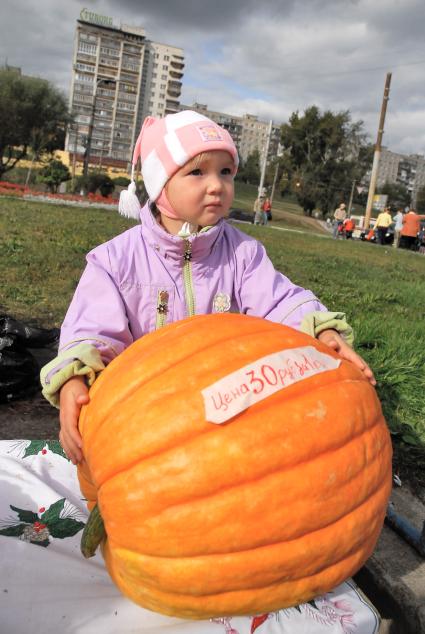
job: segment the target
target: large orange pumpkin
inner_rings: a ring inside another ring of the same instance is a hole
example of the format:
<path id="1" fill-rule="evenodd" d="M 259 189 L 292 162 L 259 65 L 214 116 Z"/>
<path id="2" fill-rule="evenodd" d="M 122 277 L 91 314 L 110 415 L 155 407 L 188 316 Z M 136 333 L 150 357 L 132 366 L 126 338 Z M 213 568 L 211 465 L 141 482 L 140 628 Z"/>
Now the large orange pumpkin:
<path id="1" fill-rule="evenodd" d="M 338 356 L 315 339 L 287 327 L 261 319 L 232 314 L 197 316 L 171 325 L 138 340 L 107 367 L 90 391 L 90 404 L 83 409 L 80 420 L 86 463 L 79 467 L 80 485 L 91 509 L 97 500 L 107 535 L 101 546 L 108 570 L 122 592 L 145 608 L 171 615 L 188 618 L 263 613 L 304 602 L 330 589 L 357 571 L 372 552 L 382 526 L 391 486 L 391 442 L 375 391 L 355 366 L 343 360 L 337 368 L 315 373 L 297 364 L 298 382 L 286 381 L 269 362 L 260 362 L 264 378 L 256 376 L 252 363 L 279 351 L 306 348 L 324 352 L 330 361 Z M 243 393 L 261 392 L 260 379 L 269 386 L 281 380 L 273 393 L 244 409 L 222 424 L 207 422 L 203 390 L 236 371 L 246 379 L 239 386 L 221 394 L 222 407 L 243 401 Z"/>

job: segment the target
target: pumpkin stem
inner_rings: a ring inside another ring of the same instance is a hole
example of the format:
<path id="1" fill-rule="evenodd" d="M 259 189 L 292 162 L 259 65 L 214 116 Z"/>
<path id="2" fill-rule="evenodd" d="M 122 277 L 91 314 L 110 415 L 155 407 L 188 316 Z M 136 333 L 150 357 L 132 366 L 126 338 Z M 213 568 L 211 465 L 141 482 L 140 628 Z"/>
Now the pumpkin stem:
<path id="1" fill-rule="evenodd" d="M 96 550 L 99 545 L 106 537 L 106 532 L 104 527 L 104 523 L 98 506 L 96 503 L 90 514 L 82 535 L 80 548 L 82 553 L 85 558 L 89 558 L 95 555 Z"/>

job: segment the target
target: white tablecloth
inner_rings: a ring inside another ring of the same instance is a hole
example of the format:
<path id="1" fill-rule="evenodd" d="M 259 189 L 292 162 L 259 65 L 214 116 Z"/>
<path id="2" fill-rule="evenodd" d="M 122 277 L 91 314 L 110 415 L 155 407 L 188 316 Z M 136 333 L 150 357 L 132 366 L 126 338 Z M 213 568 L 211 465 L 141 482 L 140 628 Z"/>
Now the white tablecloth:
<path id="1" fill-rule="evenodd" d="M 160 615 L 141 608 L 122 596 L 111 580 L 99 554 L 87 561 L 80 554 L 81 532 L 88 515 L 78 484 L 75 467 L 66 459 L 57 441 L 0 441 L 0 554 L 1 576 L 0 599 L 0 631 L 5 634 L 128 634 L 132 633 L 153 634 L 339 634 L 375 634 L 379 629 L 379 617 L 358 591 L 351 580 L 309 603 L 275 613 L 197 621 L 185 621 Z"/>

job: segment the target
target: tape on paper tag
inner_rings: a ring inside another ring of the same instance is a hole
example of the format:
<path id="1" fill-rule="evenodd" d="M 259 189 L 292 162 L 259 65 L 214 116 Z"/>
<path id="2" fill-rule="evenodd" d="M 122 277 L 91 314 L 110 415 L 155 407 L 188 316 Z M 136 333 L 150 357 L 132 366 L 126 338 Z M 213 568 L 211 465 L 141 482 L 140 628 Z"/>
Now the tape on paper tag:
<path id="1" fill-rule="evenodd" d="M 336 369 L 340 366 L 341 361 L 329 355 L 320 352 L 312 346 L 306 346 L 277 352 L 263 357 L 224 377 L 210 386 L 201 391 L 204 400 L 206 421 L 221 424 L 243 411 L 252 405 L 295 383 L 320 373 Z"/>

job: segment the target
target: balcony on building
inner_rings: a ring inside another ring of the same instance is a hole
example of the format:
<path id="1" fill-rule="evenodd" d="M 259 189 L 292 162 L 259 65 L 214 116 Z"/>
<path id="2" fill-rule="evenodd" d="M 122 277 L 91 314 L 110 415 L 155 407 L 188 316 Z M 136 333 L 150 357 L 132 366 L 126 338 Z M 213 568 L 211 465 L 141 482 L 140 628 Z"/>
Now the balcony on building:
<path id="1" fill-rule="evenodd" d="M 185 65 L 183 62 L 183 60 L 171 59 L 170 62 L 171 67 L 174 69 L 183 70 Z"/>
<path id="2" fill-rule="evenodd" d="M 179 112 L 180 108 L 180 105 L 178 101 L 172 100 L 168 100 L 167 98 L 166 102 L 166 106 L 165 109 L 167 114 Z"/>
<path id="3" fill-rule="evenodd" d="M 182 78 L 184 73 L 173 70 L 169 70 L 169 74 L 173 79 L 177 79 L 178 80 Z"/>
<path id="4" fill-rule="evenodd" d="M 178 98 L 181 94 L 181 91 L 182 83 L 178 81 L 169 81 L 168 84 L 167 88 L 167 92 L 170 97 Z"/>
<path id="5" fill-rule="evenodd" d="M 169 97 L 178 99 L 180 97 L 181 91 L 177 91 L 173 89 L 168 88 L 167 90 L 167 94 Z"/>

